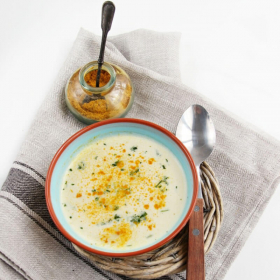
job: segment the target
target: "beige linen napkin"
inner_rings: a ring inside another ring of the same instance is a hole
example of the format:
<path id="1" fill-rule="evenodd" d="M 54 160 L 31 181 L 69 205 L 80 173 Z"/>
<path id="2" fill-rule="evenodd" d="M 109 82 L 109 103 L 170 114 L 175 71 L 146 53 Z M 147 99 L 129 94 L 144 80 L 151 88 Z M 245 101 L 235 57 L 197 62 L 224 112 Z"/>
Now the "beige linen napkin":
<path id="1" fill-rule="evenodd" d="M 106 48 L 105 60 L 117 64 L 126 70 L 130 76 L 135 87 L 136 95 L 134 104 L 127 117 L 144 119 L 157 123 L 174 133 L 178 122 L 184 111 L 192 104 L 197 103 L 205 106 L 214 122 L 217 133 L 217 143 L 214 151 L 208 161 L 214 170 L 219 180 L 224 201 L 225 212 L 223 225 L 214 246 L 206 257 L 206 280 L 222 279 L 231 264 L 239 252 L 259 218 L 277 185 L 280 173 L 280 143 L 227 113 L 201 95 L 179 82 L 179 33 L 158 33 L 145 30 L 140 30 L 111 38 Z M 0 268 L 7 279 L 13 279 L 12 273 L 27 279 L 129 279 L 97 268 L 87 260 L 80 257 L 75 251 L 71 243 L 59 232 L 50 218 L 45 202 L 44 191 L 45 177 L 52 158 L 57 150 L 67 138 L 84 126 L 72 116 L 65 105 L 64 88 L 67 80 L 76 69 L 98 57 L 100 38 L 84 30 L 81 30 L 67 59 L 60 72 L 54 85 L 39 111 L 26 139 L 4 185 L 0 194 Z M 161 279 L 185 279 L 184 272 Z"/>

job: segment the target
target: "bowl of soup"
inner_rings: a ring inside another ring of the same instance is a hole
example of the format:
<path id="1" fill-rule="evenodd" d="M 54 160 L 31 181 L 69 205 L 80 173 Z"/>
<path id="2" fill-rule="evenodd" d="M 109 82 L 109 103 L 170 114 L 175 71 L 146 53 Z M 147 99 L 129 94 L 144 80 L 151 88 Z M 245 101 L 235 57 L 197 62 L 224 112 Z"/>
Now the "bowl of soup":
<path id="1" fill-rule="evenodd" d="M 46 199 L 49 212 L 54 222 L 63 235 L 79 247 L 90 252 L 111 257 L 124 257 L 142 254 L 162 246 L 177 235 L 186 224 L 189 219 L 194 207 L 198 189 L 198 181 L 196 169 L 190 154 L 183 144 L 171 133 L 165 129 L 153 123 L 136 119 L 113 119 L 88 126 L 75 134 L 66 141 L 57 152 L 50 165 L 46 180 Z"/>

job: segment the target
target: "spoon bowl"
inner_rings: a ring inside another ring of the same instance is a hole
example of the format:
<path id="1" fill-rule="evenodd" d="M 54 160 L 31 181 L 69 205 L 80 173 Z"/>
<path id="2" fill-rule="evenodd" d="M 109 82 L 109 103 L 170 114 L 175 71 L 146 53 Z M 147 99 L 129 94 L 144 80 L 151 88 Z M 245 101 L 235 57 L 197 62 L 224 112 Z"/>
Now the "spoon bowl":
<path id="1" fill-rule="evenodd" d="M 199 105 L 195 104 L 188 108 L 184 113 L 181 118 L 177 127 L 176 135 L 180 140 L 184 144 L 191 154 L 196 165 L 201 164 L 205 159 L 209 157 L 213 150 L 216 140 L 216 134 L 214 125 L 208 113 L 205 108 Z"/>

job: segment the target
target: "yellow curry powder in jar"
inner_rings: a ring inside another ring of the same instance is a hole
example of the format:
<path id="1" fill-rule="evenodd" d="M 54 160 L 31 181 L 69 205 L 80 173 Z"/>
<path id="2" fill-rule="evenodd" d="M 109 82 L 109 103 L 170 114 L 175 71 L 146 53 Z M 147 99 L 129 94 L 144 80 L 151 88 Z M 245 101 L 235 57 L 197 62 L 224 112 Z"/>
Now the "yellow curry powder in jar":
<path id="1" fill-rule="evenodd" d="M 67 84 L 65 91 L 66 103 L 69 109 L 76 118 L 86 124 L 91 124 L 100 121 L 113 118 L 120 118 L 125 116 L 131 108 L 134 98 L 134 92 L 132 83 L 129 77 L 125 71 L 116 65 L 104 62 L 102 68 L 100 78 L 99 87 L 96 87 L 96 81 L 98 65 L 98 61 L 94 61 L 87 64 L 72 75 Z"/>

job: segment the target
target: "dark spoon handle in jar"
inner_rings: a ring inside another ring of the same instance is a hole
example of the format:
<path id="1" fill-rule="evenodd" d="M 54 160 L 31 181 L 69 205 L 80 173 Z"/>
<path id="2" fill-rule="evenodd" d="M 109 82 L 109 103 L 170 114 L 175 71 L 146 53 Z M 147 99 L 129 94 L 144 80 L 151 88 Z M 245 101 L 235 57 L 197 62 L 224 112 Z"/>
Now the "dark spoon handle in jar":
<path id="1" fill-rule="evenodd" d="M 108 33 L 111 28 L 112 23 L 115 11 L 115 5 L 110 1 L 105 1 L 102 7 L 102 19 L 101 23 L 102 33 L 102 38 L 100 52 L 98 60 L 98 69 L 96 81 L 96 87 L 99 87 L 101 68 L 104 61 L 104 55 L 106 42 L 107 36 Z"/>

